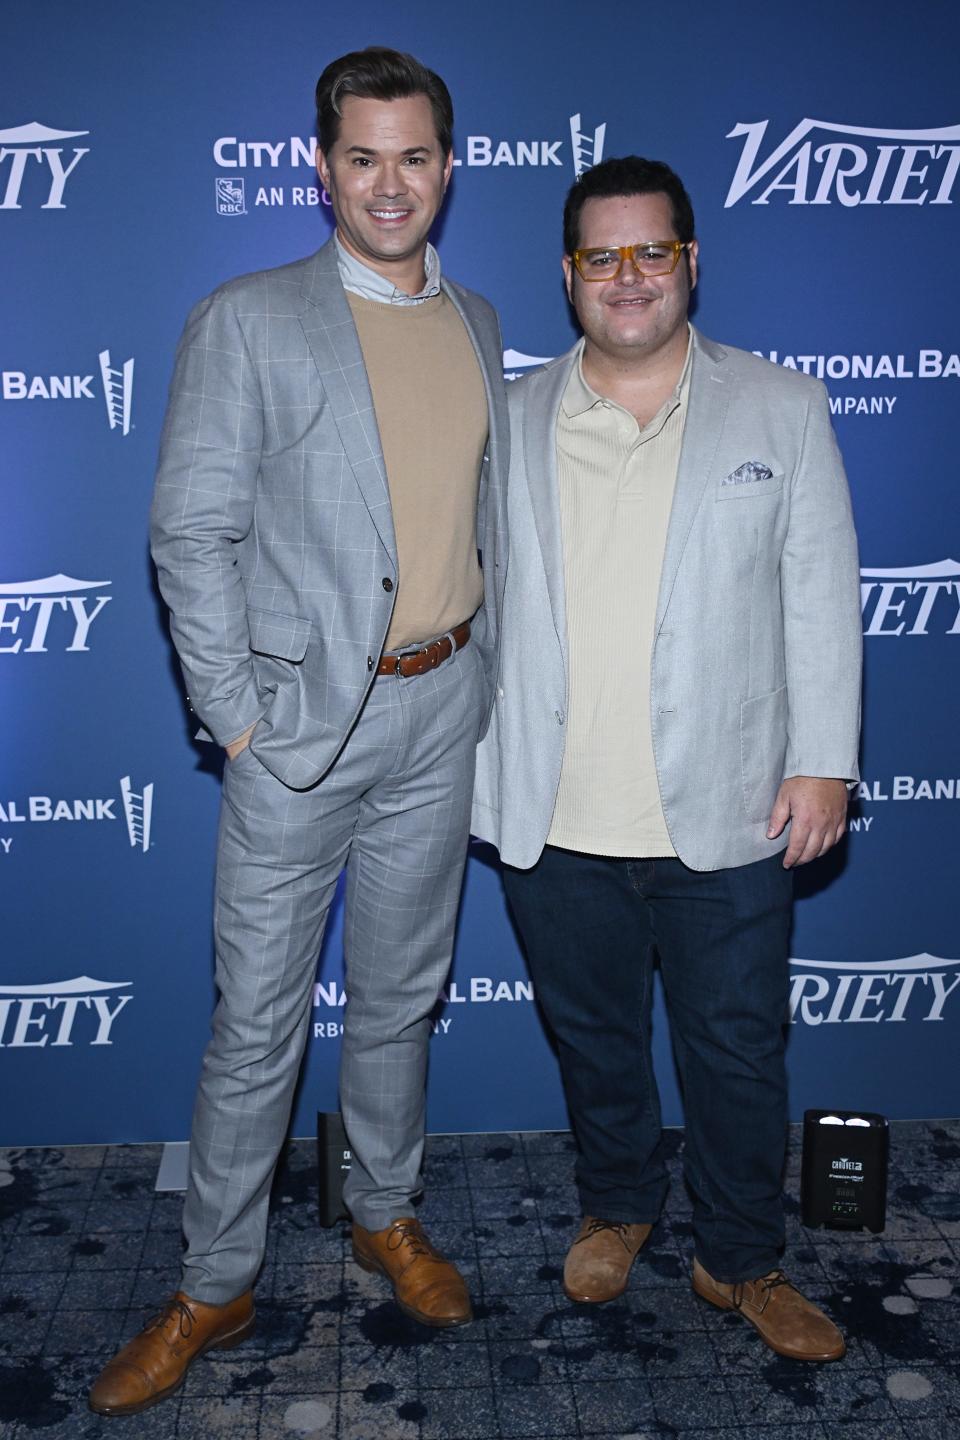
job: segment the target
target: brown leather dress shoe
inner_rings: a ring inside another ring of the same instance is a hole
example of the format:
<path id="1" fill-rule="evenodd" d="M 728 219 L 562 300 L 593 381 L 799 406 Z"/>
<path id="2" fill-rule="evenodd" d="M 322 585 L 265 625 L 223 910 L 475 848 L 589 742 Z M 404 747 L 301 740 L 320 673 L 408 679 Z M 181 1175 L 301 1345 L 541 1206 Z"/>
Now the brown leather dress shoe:
<path id="1" fill-rule="evenodd" d="M 616 1298 L 626 1291 L 631 1266 L 637 1253 L 646 1242 L 653 1226 L 646 1223 L 626 1223 L 607 1221 L 586 1215 L 564 1261 L 563 1288 L 569 1299 L 581 1303 L 602 1303 Z"/>
<path id="2" fill-rule="evenodd" d="M 230 1349 L 249 1337 L 254 1328 L 255 1313 L 251 1292 L 246 1292 L 226 1305 L 207 1305 L 178 1291 L 147 1324 L 144 1329 L 109 1361 L 95 1381 L 88 1398 L 90 1409 L 103 1416 L 121 1416 L 139 1412 L 161 1401 L 179 1389 L 193 1360 L 213 1348 Z"/>
<path id="3" fill-rule="evenodd" d="M 385 1275 L 392 1283 L 397 1303 L 404 1312 L 422 1324 L 437 1327 L 451 1327 L 469 1323 L 474 1318 L 465 1282 L 455 1266 L 436 1251 L 427 1238 L 419 1221 L 413 1218 L 399 1218 L 383 1230 L 371 1232 L 354 1223 L 352 1229 L 353 1258 L 365 1270 Z"/>
<path id="4" fill-rule="evenodd" d="M 823 1362 L 839 1359 L 845 1354 L 846 1346 L 841 1332 L 823 1312 L 793 1287 L 781 1270 L 775 1270 L 755 1280 L 732 1285 L 715 1281 L 695 1258 L 693 1268 L 692 1287 L 700 1297 L 719 1308 L 736 1310 L 753 1324 L 766 1344 L 779 1355 L 796 1360 Z"/>

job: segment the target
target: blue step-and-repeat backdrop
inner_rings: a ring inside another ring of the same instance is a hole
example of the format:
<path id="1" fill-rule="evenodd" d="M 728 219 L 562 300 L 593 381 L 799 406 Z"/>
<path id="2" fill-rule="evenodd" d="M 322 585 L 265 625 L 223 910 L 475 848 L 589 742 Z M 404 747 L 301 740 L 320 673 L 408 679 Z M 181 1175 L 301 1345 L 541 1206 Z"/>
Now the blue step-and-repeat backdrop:
<path id="1" fill-rule="evenodd" d="M 445 76 L 455 100 L 457 171 L 437 238 L 448 273 L 488 296 L 501 312 L 508 375 L 566 350 L 573 337 L 559 270 L 561 202 L 576 173 L 600 158 L 632 151 L 671 162 L 692 192 L 702 250 L 696 321 L 707 334 L 825 379 L 849 472 L 860 539 L 866 665 L 863 776 L 845 843 L 801 875 L 792 949 L 791 1105 L 872 1108 L 896 1117 L 960 1114 L 960 939 L 958 866 L 960 581 L 956 457 L 960 442 L 960 335 L 956 262 L 960 208 L 960 10 L 940 3 L 695 3 L 653 11 L 552 0 L 335 4 L 320 0 L 60 4 L 9 10 L 0 49 L 0 465 L 0 1144 L 184 1139 L 212 1002 L 211 889 L 219 784 L 218 755 L 193 741 L 147 552 L 147 512 L 174 346 L 189 306 L 226 277 L 307 254 L 328 238 L 332 221 L 312 167 L 312 94 L 318 72 L 338 53 L 375 42 L 412 50 Z M 478 846 L 470 860 L 455 963 L 432 1046 L 428 1121 L 433 1130 L 550 1128 L 566 1124 L 556 1067 L 504 906 L 494 855 Z M 318 965 L 314 1027 L 293 1132 L 309 1133 L 316 1108 L 334 1109 L 343 1001 L 339 916 Z M 655 1033 L 667 1121 L 681 1119 L 662 1008 Z"/>

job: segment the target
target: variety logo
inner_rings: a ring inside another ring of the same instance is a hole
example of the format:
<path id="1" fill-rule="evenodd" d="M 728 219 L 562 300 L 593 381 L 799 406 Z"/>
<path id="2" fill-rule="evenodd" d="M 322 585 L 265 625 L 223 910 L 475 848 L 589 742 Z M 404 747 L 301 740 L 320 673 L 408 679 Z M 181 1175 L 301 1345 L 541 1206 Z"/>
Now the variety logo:
<path id="1" fill-rule="evenodd" d="M 94 374 L 32 375 L 16 370 L 0 371 L 0 392 L 4 401 L 95 400 Z M 110 429 L 127 437 L 131 427 L 134 360 L 129 358 L 116 367 L 112 363 L 110 350 L 99 351 L 99 369 L 107 421 Z"/>
<path id="2" fill-rule="evenodd" d="M 744 140 L 741 155 L 725 201 L 727 209 L 751 195 L 750 204 L 769 204 L 771 196 L 784 196 L 791 205 L 826 205 L 836 202 L 843 206 L 951 204 L 960 161 L 960 125 L 920 130 L 892 130 L 836 124 L 805 118 L 761 161 L 760 152 L 769 120 L 737 124 L 725 138 Z"/>
<path id="3" fill-rule="evenodd" d="M 453 1019 L 442 1013 L 446 1007 L 461 1004 L 496 1003 L 532 1003 L 534 998 L 533 984 L 528 981 L 496 979 L 490 977 L 472 977 L 463 993 L 452 980 L 444 991 L 431 1024 L 433 1035 L 448 1035 Z M 335 982 L 317 983 L 314 988 L 314 1008 L 324 1006 L 330 1009 L 342 1009 L 346 1003 L 346 992 Z M 315 1022 L 313 1028 L 314 1038 L 335 1038 L 343 1034 L 343 1022 L 327 1020 Z"/>
<path id="4" fill-rule="evenodd" d="M 865 636 L 918 636 L 930 634 L 960 635 L 960 564 L 951 559 L 940 562 L 911 567 L 861 569 L 861 603 Z"/>
<path id="5" fill-rule="evenodd" d="M 107 982 L 82 976 L 62 982 L 18 985 L 0 985 L 0 1048 L 16 1048 L 65 1047 L 75 1045 L 105 1046 L 114 1044 L 111 1034 L 115 1021 L 133 998 L 130 982 Z"/>
<path id="6" fill-rule="evenodd" d="M 504 379 L 508 381 L 512 381 L 528 371 L 549 363 L 555 357 L 538 357 L 522 353 L 508 348 L 503 355 Z"/>
<path id="7" fill-rule="evenodd" d="M 67 798 L 33 794 L 23 799 L 0 799 L 0 827 L 10 828 L 15 824 L 105 822 L 116 822 L 123 815 L 130 847 L 146 853 L 150 848 L 154 785 L 150 783 L 135 791 L 129 775 L 120 780 L 120 796 L 93 798 Z M 0 853 L 9 854 L 13 843 L 12 838 L 0 836 Z"/>
<path id="8" fill-rule="evenodd" d="M 872 962 L 822 962 L 793 959 L 789 1003 L 790 1020 L 810 1026 L 844 1023 L 893 1023 L 911 1021 L 937 1022 L 943 1020 L 947 1001 L 960 985 L 960 961 L 944 959 L 924 953 L 899 960 Z"/>
<path id="9" fill-rule="evenodd" d="M 0 131 L 0 184 L 6 166 L 6 184 L 0 204 L 0 209 L 22 210 L 21 195 L 34 203 L 41 193 L 46 197 L 38 207 L 47 210 L 62 210 L 66 208 L 63 198 L 67 181 L 89 148 L 66 147 L 72 150 L 72 159 L 64 160 L 65 146 L 55 143 L 88 135 L 88 131 L 71 132 L 53 129 L 37 122 Z M 36 175 L 42 176 L 42 186 L 33 182 Z"/>
<path id="10" fill-rule="evenodd" d="M 0 582 L 0 654 L 48 653 L 51 648 L 69 653 L 84 653 L 90 650 L 88 642 L 92 625 L 112 598 L 109 594 L 91 594 L 109 586 L 113 582 L 76 580 L 61 573 L 43 579 L 21 582 Z"/>

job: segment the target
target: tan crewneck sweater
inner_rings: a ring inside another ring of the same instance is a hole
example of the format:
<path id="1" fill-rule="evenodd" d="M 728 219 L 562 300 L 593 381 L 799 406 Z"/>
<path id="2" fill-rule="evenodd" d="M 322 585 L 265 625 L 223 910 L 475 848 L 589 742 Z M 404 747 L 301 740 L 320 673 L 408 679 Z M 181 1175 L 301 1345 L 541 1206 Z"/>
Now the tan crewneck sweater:
<path id="1" fill-rule="evenodd" d="M 398 558 L 397 599 L 385 647 L 390 651 L 440 636 L 473 614 L 483 599 L 483 584 L 477 556 L 476 519 L 480 468 L 489 427 L 485 389 L 475 351 L 457 309 L 443 292 L 414 306 L 393 306 L 346 293 L 357 329 L 371 388 L 389 485 Z"/>

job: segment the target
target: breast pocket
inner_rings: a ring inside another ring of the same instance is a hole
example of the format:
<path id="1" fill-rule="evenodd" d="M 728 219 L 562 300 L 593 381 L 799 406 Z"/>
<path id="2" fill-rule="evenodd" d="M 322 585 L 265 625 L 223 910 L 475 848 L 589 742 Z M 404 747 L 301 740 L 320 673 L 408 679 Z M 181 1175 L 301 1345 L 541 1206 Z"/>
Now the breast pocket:
<path id="1" fill-rule="evenodd" d="M 716 487 L 715 496 L 716 501 L 745 500 L 756 498 L 781 491 L 784 484 L 784 471 L 779 471 L 764 479 L 739 482 L 721 483 Z"/>

